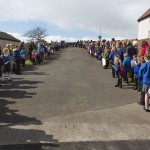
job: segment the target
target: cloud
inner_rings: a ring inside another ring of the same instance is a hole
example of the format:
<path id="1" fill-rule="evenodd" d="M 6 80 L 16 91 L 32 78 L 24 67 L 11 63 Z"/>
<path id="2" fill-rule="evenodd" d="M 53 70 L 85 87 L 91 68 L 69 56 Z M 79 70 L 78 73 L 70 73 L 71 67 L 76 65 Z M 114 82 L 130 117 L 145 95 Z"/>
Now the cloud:
<path id="1" fill-rule="evenodd" d="M 73 42 L 77 41 L 79 39 L 75 38 L 70 38 L 59 36 L 46 36 L 45 39 L 47 42 L 56 41 L 60 42 L 60 41 Z"/>
<path id="2" fill-rule="evenodd" d="M 73 37 L 67 38 L 69 37 L 63 37 L 59 35 L 60 36 L 56 36 L 52 35 L 53 36 L 47 36 L 43 39 L 46 41 L 50 43 L 52 41 L 58 41 L 58 42 L 62 41 L 71 42 L 75 42 L 79 40 L 79 39 L 84 40 L 95 40 L 95 41 L 98 39 L 92 39 L 89 37 L 77 38 Z M 30 41 L 30 39 L 29 38 L 22 35 L 18 33 L 15 33 L 9 32 L 7 33 L 13 36 L 23 42 L 27 42 L 26 43 Z"/>
<path id="3" fill-rule="evenodd" d="M 22 42 L 28 42 L 30 39 L 27 37 L 20 35 L 22 34 L 17 33 L 7 32 L 9 34 L 18 39 Z"/>
<path id="4" fill-rule="evenodd" d="M 28 21 L 42 21 L 46 22 L 51 25 L 55 26 L 62 30 L 66 31 L 70 31 L 74 32 L 74 30 L 87 31 L 99 34 L 99 27 L 101 24 L 103 36 L 108 37 L 137 37 L 138 29 L 138 25 L 137 20 L 149 7 L 149 1 L 133 0 L 132 1 L 128 0 L 70 0 L 62 0 L 64 1 L 56 0 L 13 0 L 15 1 L 9 0 L 0 0 L 1 5 L 0 6 L 1 13 L 0 14 L 0 22 L 7 22 L 16 21 L 21 22 Z"/>

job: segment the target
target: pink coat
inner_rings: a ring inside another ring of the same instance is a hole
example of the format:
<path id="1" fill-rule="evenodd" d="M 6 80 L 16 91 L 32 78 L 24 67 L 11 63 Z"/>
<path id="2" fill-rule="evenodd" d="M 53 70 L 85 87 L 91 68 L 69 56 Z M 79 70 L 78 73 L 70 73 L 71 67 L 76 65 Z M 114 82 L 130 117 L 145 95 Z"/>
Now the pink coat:
<path id="1" fill-rule="evenodd" d="M 147 48 L 149 46 L 144 46 L 141 51 L 141 56 L 144 56 Z"/>
<path id="2" fill-rule="evenodd" d="M 32 53 L 32 54 L 31 58 L 34 59 L 36 58 L 36 53 Z"/>

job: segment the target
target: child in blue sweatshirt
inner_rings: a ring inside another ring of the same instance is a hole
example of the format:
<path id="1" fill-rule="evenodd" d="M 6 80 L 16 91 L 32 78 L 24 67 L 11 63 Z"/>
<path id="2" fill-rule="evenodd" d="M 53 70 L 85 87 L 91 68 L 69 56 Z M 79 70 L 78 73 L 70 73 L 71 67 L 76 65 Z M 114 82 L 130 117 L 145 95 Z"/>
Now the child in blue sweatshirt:
<path id="1" fill-rule="evenodd" d="M 139 71 L 139 78 L 142 82 L 143 86 L 142 90 L 145 92 L 145 107 L 143 109 L 147 112 L 149 112 L 149 105 L 150 89 L 150 48 L 149 46 L 146 50 L 145 57 L 146 63 L 142 64 Z"/>
<path id="2" fill-rule="evenodd" d="M 23 49 L 21 49 L 20 53 L 21 61 L 24 68 L 25 66 L 25 64 L 27 53 L 24 47 Z"/>
<path id="3" fill-rule="evenodd" d="M 115 86 L 115 87 L 119 87 L 122 88 L 122 76 L 125 72 L 123 68 L 122 62 L 118 56 L 115 56 L 113 66 L 112 67 L 114 68 L 115 72 L 117 75 L 118 80 L 116 85 Z"/>
<path id="4" fill-rule="evenodd" d="M 5 48 L 4 50 L 3 48 L 3 53 L 2 58 L 4 62 L 4 69 L 2 71 L 2 83 L 6 82 L 4 81 L 5 79 L 5 73 L 8 73 L 8 81 L 11 81 L 11 76 L 10 72 L 11 70 L 10 66 L 11 66 L 10 62 L 10 58 L 9 49 Z"/>
<path id="5" fill-rule="evenodd" d="M 112 76 L 114 79 L 117 75 L 113 66 L 115 65 L 114 62 L 114 60 L 115 56 L 119 56 L 119 54 L 116 49 L 116 47 L 112 47 L 112 49 L 109 55 L 109 60 L 112 66 Z"/>
<path id="6" fill-rule="evenodd" d="M 135 82 L 134 77 L 134 66 L 137 64 L 138 60 L 137 55 L 133 55 L 133 59 L 131 61 L 131 82 Z"/>
<path id="7" fill-rule="evenodd" d="M 139 58 L 136 60 L 135 60 L 133 68 L 134 78 L 135 86 L 134 90 L 139 90 L 140 92 L 139 85 L 139 78 L 138 77 L 139 71 L 141 64 L 141 59 Z"/>
<path id="8" fill-rule="evenodd" d="M 129 57 L 128 53 L 124 53 L 123 67 L 124 67 L 125 72 L 122 76 L 126 82 L 128 85 L 129 83 L 127 75 L 131 70 L 131 57 Z"/>
<path id="9" fill-rule="evenodd" d="M 145 60 L 143 56 L 142 56 L 139 58 L 140 66 L 138 70 L 138 76 L 137 74 L 138 80 L 138 92 L 142 91 L 141 92 L 141 96 L 140 101 L 136 102 L 140 105 L 146 106 L 145 105 L 145 91 L 142 90 L 142 88 L 143 84 L 141 79 L 139 77 L 139 72 L 141 65 L 145 63 Z"/>

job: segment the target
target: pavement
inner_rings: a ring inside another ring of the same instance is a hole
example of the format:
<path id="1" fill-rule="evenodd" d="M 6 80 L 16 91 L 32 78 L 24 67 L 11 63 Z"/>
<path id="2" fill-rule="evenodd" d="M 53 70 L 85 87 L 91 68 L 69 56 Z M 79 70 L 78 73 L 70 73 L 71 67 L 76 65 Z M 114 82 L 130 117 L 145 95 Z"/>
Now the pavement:
<path id="1" fill-rule="evenodd" d="M 141 106 L 137 104 L 141 94 L 134 91 L 132 86 L 123 85 L 123 89 L 113 87 L 115 86 L 117 79 L 111 78 L 111 69 L 104 70 L 98 61 L 88 55 L 86 50 L 73 47 L 58 52 L 48 60 L 45 60 L 43 64 L 25 68 L 22 75 L 13 75 L 14 80 L 12 83 L 6 82 L 6 84 L 1 86 L 0 95 L 0 145 L 10 146 L 9 148 L 16 145 L 21 146 L 21 148 L 16 148 L 23 150 L 22 145 L 31 146 L 35 144 L 47 144 L 57 150 L 63 150 L 67 149 L 74 150 L 79 149 L 84 150 L 92 150 L 107 149 L 111 150 L 122 149 L 135 149 L 137 150 L 150 149 L 150 114 L 145 112 Z M 40 145 L 38 150 L 42 149 Z M 32 148 L 25 148 L 30 150 Z M 16 150 L 15 148 L 11 150 Z"/>

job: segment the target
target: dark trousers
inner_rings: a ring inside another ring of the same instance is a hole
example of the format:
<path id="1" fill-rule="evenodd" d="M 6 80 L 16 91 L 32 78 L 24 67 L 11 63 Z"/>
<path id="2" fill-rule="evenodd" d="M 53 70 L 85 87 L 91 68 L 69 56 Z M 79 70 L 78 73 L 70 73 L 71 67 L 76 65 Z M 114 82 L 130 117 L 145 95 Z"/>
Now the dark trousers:
<path id="1" fill-rule="evenodd" d="M 15 72 L 16 74 L 20 74 L 20 60 L 17 60 L 15 63 Z"/>
<path id="2" fill-rule="evenodd" d="M 29 55 L 30 61 L 32 61 L 32 52 L 30 52 Z"/>
<path id="3" fill-rule="evenodd" d="M 139 103 L 142 103 L 140 104 L 145 105 L 145 92 L 141 90 L 141 97 Z"/>
<path id="4" fill-rule="evenodd" d="M 118 87 L 122 88 L 122 77 L 119 73 L 118 75 L 117 78 L 118 76 L 117 84 L 116 84 Z"/>
<path id="5" fill-rule="evenodd" d="M 127 72 L 121 75 L 124 80 L 125 80 L 128 85 L 129 83 L 127 75 Z"/>
<path id="6" fill-rule="evenodd" d="M 127 73 L 125 73 L 121 75 L 119 73 L 118 76 L 117 86 L 121 88 L 122 88 L 122 79 L 124 79 L 125 80 L 127 84 L 129 84 L 128 80 Z"/>
<path id="7" fill-rule="evenodd" d="M 138 78 L 134 78 L 135 85 L 135 89 L 138 89 L 136 90 L 141 91 L 141 87 L 140 80 Z"/>
<path id="8" fill-rule="evenodd" d="M 109 59 L 106 59 L 106 66 L 105 64 L 104 69 L 107 69 L 109 66 Z"/>
<path id="9" fill-rule="evenodd" d="M 25 66 L 25 58 L 22 58 L 21 61 L 24 68 Z"/>
<path id="10" fill-rule="evenodd" d="M 112 77 L 116 78 L 115 77 L 115 70 L 112 66 Z"/>
<path id="11" fill-rule="evenodd" d="M 35 64 L 36 63 L 36 59 L 34 59 L 36 58 L 32 59 L 32 63 Z"/>

